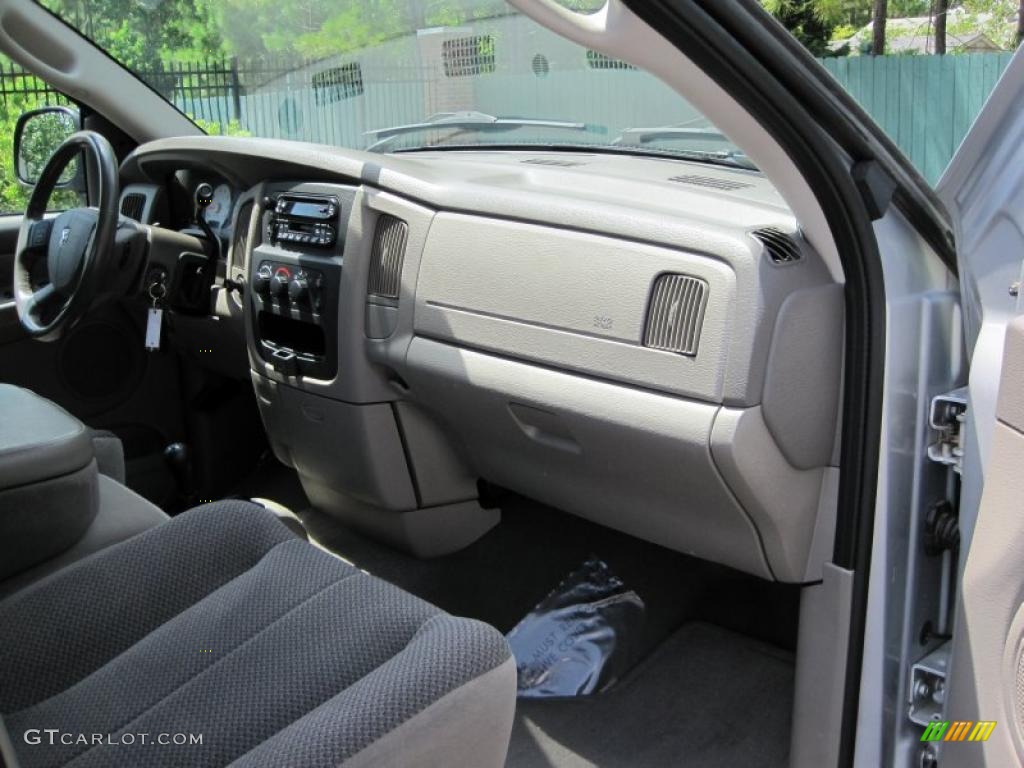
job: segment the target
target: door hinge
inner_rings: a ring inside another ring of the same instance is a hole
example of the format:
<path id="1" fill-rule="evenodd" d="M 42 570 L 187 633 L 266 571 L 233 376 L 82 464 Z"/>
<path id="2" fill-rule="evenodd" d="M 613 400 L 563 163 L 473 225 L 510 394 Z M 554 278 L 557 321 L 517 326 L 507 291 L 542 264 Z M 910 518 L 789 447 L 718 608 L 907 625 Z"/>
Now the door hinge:
<path id="1" fill-rule="evenodd" d="M 941 720 L 944 709 L 951 644 L 947 641 L 911 666 L 908 715 L 909 720 L 917 725 L 926 726 L 931 722 Z"/>
<path id="2" fill-rule="evenodd" d="M 968 391 L 966 386 L 937 396 L 932 399 L 930 407 L 930 425 L 933 432 L 932 439 L 927 448 L 927 455 L 931 460 L 950 467 L 957 473 L 961 474 L 964 450 L 962 443 L 968 406 Z"/>

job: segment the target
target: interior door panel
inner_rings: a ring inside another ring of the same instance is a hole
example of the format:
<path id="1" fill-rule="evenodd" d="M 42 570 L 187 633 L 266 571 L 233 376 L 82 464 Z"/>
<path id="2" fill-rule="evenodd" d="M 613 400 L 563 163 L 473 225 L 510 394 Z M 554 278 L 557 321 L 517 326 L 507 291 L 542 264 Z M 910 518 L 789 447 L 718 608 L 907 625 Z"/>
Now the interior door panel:
<path id="1" fill-rule="evenodd" d="M 1024 461 L 1024 391 L 1019 384 L 1024 377 L 1024 316 L 1019 316 L 1008 326 L 1003 370 L 984 491 L 965 566 L 954 639 L 950 692 L 946 713 L 949 720 L 998 722 L 987 742 L 950 745 L 941 756 L 943 766 L 1014 765 L 1024 764 L 1024 569 L 1024 525 L 1018 481 Z"/>
<path id="2" fill-rule="evenodd" d="M 21 221 L 21 216 L 7 215 L 0 217 L 0 344 L 7 344 L 22 335 L 14 305 L 13 296 L 13 254 Z"/>

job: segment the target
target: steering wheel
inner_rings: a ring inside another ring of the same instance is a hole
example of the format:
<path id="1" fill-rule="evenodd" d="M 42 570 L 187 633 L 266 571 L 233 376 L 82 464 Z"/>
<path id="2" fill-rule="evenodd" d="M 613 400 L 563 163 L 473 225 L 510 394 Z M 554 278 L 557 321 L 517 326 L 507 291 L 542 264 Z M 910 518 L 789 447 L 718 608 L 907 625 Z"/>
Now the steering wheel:
<path id="1" fill-rule="evenodd" d="M 112 258 L 114 241 L 119 221 L 119 192 L 118 165 L 114 151 L 109 142 L 98 133 L 86 130 L 73 134 L 56 149 L 47 162 L 29 199 L 18 237 L 14 258 L 14 296 L 19 319 L 27 334 L 41 340 L 55 340 L 76 323 L 90 307 L 101 286 L 101 275 Z M 53 218 L 46 218 L 47 203 L 67 164 L 81 151 L 86 166 L 95 171 L 99 206 L 69 209 Z M 44 258 L 46 270 L 41 269 Z"/>

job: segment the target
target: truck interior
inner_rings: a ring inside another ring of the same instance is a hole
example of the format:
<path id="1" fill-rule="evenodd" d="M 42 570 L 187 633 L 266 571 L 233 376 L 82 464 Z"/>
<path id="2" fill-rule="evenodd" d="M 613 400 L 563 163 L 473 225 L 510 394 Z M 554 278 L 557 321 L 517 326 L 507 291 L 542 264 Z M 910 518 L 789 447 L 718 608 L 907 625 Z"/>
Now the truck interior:
<path id="1" fill-rule="evenodd" d="M 686 4 L 695 41 L 716 26 L 711 4 L 617 2 L 587 17 L 550 0 L 513 1 L 526 23 L 649 71 L 707 116 L 702 126 L 553 142 L 530 134 L 560 127 L 496 124 L 488 114 L 461 112 L 370 136 L 357 150 L 268 137 L 208 136 L 73 26 L 30 0 L 2 0 L 0 49 L 65 92 L 73 106 L 45 117 L 82 127 L 39 172 L 24 216 L 0 217 L 0 712 L 20 765 L 465 765 L 525 767 L 805 765 L 852 748 L 841 731 L 824 732 L 807 713 L 848 713 L 849 624 L 839 608 L 865 596 L 835 574 L 864 571 L 863 521 L 850 510 L 874 501 L 868 445 L 879 414 L 879 311 L 872 295 L 871 201 L 892 193 L 863 164 L 829 187 L 854 138 L 834 135 L 828 152 L 783 126 L 782 103 L 760 114 L 735 73 L 711 64 L 729 45 L 683 46 Z M 73 743 L 35 751 L 12 736 L 47 726 L 83 733 L 204 732 L 202 749 Z M 570 652 L 591 662 L 566 688 L 524 675 L 547 651 Z M 89 206 L 48 213 L 47 201 L 78 157 Z M 584 610 L 574 627 L 538 607 L 576 586 Z M 935 267 L 927 280 L 950 289 L 941 241 L 904 235 Z M 814 64 L 765 30 L 765 49 L 746 45 L 747 58 Z M 887 226 L 909 234 L 911 214 L 928 206 L 905 192 Z M 511 654 L 533 623 L 548 619 L 532 658 Z M 610 599 L 579 576 L 590 568 L 617 585 Z M 736 17 L 770 24 L 753 3 L 737 3 Z M 443 139 L 413 148 L 406 140 L 417 130 Z"/>

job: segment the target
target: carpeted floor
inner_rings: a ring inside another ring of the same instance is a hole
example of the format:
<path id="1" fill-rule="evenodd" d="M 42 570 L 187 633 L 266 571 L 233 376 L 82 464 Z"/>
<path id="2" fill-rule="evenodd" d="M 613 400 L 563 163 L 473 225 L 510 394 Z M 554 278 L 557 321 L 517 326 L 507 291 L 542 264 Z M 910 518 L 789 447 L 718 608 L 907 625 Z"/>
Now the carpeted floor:
<path id="1" fill-rule="evenodd" d="M 697 620 L 720 625 L 790 650 L 795 647 L 799 588 L 771 583 L 646 542 L 511 494 L 501 500 L 502 522 L 478 541 L 460 552 L 429 560 L 419 560 L 362 536 L 323 514 L 309 509 L 300 514 L 314 541 L 352 563 L 431 602 L 453 614 L 481 619 L 506 633 L 565 578 L 592 555 L 604 561 L 645 603 L 645 619 L 639 633 L 629 642 L 637 661 L 645 657 L 685 622 Z"/>
<path id="2" fill-rule="evenodd" d="M 789 653 L 709 624 L 695 622 L 683 626 L 625 679 L 605 694 L 580 699 L 520 700 L 506 768 L 667 768 L 674 765 L 689 768 L 732 768 L 736 766 L 783 767 L 788 761 L 794 664 Z"/>
<path id="3" fill-rule="evenodd" d="M 297 512 L 314 542 L 354 564 L 453 613 L 486 621 L 506 633 L 555 587 L 591 555 L 603 560 L 645 603 L 644 621 L 628 644 L 633 669 L 608 692 L 579 699 L 520 700 L 507 768 L 585 768 L 692 766 L 696 768 L 785 765 L 788 749 L 799 588 L 768 582 L 616 532 L 512 494 L 501 496 L 502 523 L 463 551 L 427 561 L 411 557 L 350 530 L 326 514 L 310 509 L 293 471 L 271 460 L 240 485 L 238 495 L 271 499 Z"/>

